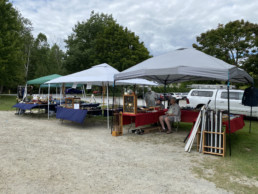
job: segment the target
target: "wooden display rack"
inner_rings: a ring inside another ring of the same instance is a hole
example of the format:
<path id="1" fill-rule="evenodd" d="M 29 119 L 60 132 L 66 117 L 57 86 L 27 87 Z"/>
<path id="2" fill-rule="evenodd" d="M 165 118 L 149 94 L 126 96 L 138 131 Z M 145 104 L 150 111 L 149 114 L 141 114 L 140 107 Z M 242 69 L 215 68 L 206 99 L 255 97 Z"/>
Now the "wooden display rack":
<path id="1" fill-rule="evenodd" d="M 76 104 L 78 105 L 79 103 L 79 108 L 77 109 L 80 109 L 80 98 L 76 98 L 68 97 L 70 98 L 65 98 L 65 108 L 67 108 L 74 109 Z"/>
<path id="2" fill-rule="evenodd" d="M 137 113 L 137 96 L 135 94 L 131 94 L 129 95 L 124 95 L 123 98 L 123 111 L 124 113 L 135 114 Z"/>
<path id="3" fill-rule="evenodd" d="M 208 154 L 217 155 L 225 157 L 226 149 L 226 130 L 223 131 L 225 132 L 217 132 L 203 131 L 203 143 L 202 141 L 203 147 L 202 145 L 203 150 L 202 150 L 204 154 Z M 210 146 L 205 145 L 206 139 L 206 134 L 210 134 L 221 135 L 222 141 L 221 140 L 222 144 L 222 147 L 218 147 Z M 221 150 L 221 153 L 212 152 L 204 150 L 206 149 L 204 148 L 210 148 L 214 149 Z"/>
<path id="4" fill-rule="evenodd" d="M 118 112 L 120 113 L 114 113 L 114 118 L 113 116 L 114 121 L 113 126 L 112 136 L 122 136 L 123 134 L 123 117 L 122 112 Z"/>

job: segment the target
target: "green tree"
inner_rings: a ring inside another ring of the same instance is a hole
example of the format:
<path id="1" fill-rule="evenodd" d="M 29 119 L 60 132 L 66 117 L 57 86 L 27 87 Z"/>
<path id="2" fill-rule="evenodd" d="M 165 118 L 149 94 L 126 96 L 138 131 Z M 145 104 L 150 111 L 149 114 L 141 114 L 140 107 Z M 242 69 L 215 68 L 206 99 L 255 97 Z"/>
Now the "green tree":
<path id="1" fill-rule="evenodd" d="M 34 43 L 34 39 L 32 33 L 32 24 L 29 19 L 23 18 L 20 14 L 20 20 L 22 24 L 21 36 L 22 44 L 22 53 L 23 51 L 22 59 L 24 66 L 24 79 L 26 83 L 28 79 L 28 74 L 30 66 L 31 54 L 32 48 Z"/>
<path id="2" fill-rule="evenodd" d="M 73 32 L 66 41 L 67 46 L 66 61 L 65 65 L 67 70 L 71 73 L 74 72 L 89 68 L 94 65 L 102 63 L 107 63 L 121 71 L 146 59 L 150 57 L 148 50 L 144 46 L 143 42 L 139 42 L 139 37 L 132 32 L 118 24 L 116 22 L 113 18 L 112 15 L 100 14 L 92 12 L 90 18 L 85 22 L 78 23 L 73 30 Z"/>
<path id="3" fill-rule="evenodd" d="M 230 22 L 224 25 L 223 24 L 219 24 L 217 29 L 213 29 L 201 34 L 201 35 L 196 38 L 198 45 L 193 43 L 193 47 L 206 53 L 221 59 L 231 64 L 238 66 L 244 66 L 246 62 L 250 56 L 257 55 L 257 46 L 255 46 L 255 40 L 257 39 L 258 29 L 258 25 L 248 22 L 236 20 L 237 21 Z"/>
<path id="4" fill-rule="evenodd" d="M 258 32 L 258 28 L 256 28 L 256 32 L 255 45 L 255 49 L 252 50 L 252 52 L 248 58 L 244 63 L 244 67 L 250 74 L 254 76 L 256 80 L 254 81 L 257 82 L 258 78 L 258 50 L 257 52 L 258 44 L 258 35 L 257 37 Z"/>
<path id="5" fill-rule="evenodd" d="M 60 74 L 62 75 L 66 73 L 65 68 L 63 66 L 64 57 L 64 53 L 59 47 L 57 44 L 54 44 L 49 51 L 48 58 L 48 63 L 50 67 L 49 72 L 49 74 Z"/>
<path id="6" fill-rule="evenodd" d="M 31 67 L 29 70 L 29 79 L 33 79 L 39 77 L 44 76 L 49 74 L 51 68 L 49 63 L 48 62 L 48 55 L 50 50 L 49 45 L 47 41 L 47 38 L 45 34 L 39 33 L 33 44 L 33 45 L 31 53 Z"/>
<path id="7" fill-rule="evenodd" d="M 143 42 L 139 42 L 139 37 L 132 32 L 131 32 L 126 28 L 124 28 L 118 24 L 113 21 L 108 23 L 103 32 L 99 34 L 98 38 L 94 46 L 96 52 L 95 56 L 96 56 L 94 63 L 97 64 L 106 62 L 114 67 L 120 71 L 128 68 L 150 57 L 148 50 L 144 46 Z"/>
<path id="8" fill-rule="evenodd" d="M 23 79 L 23 74 L 21 70 L 23 68 L 22 59 L 21 44 L 21 38 L 20 33 L 22 29 L 22 24 L 20 20 L 18 11 L 13 8 L 13 5 L 6 0 L 0 0 L 0 76 L 0 94 L 5 86 L 14 86 Z"/>
<path id="9" fill-rule="evenodd" d="M 52 74 L 60 74 L 62 75 L 66 73 L 66 71 L 63 64 L 64 64 L 64 53 L 59 47 L 56 43 L 51 47 L 48 43 L 46 35 L 42 33 L 39 33 L 37 37 L 33 42 L 33 44 L 31 50 L 30 64 L 29 73 L 28 75 L 29 79 L 32 79 Z"/>

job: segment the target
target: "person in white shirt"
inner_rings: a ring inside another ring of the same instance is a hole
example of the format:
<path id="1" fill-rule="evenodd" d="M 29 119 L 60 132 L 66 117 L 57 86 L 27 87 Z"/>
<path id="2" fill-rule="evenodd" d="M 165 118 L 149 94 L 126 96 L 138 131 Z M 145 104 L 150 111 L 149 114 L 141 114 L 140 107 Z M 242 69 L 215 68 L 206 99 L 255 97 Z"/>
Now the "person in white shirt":
<path id="1" fill-rule="evenodd" d="M 166 114 L 159 117 L 159 120 L 163 130 L 164 132 L 165 130 L 164 122 L 165 122 L 168 128 L 167 134 L 172 133 L 171 125 L 170 122 L 174 122 L 180 120 L 180 108 L 178 104 L 176 102 L 176 98 L 172 97 L 174 98 L 171 98 L 170 103 L 171 104 L 168 111 L 167 110 Z"/>

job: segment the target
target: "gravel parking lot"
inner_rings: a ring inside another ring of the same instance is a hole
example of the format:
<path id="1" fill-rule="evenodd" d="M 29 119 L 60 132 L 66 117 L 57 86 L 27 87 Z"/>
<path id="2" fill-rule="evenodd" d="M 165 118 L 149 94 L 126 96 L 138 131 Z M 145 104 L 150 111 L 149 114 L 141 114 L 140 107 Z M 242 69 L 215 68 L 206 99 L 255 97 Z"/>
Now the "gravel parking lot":
<path id="1" fill-rule="evenodd" d="M 20 116 L 15 115 L 13 111 L 0 111 L 0 193 L 120 193 L 226 193 L 226 191 L 217 188 L 214 184 L 203 179 L 200 179 L 190 170 L 199 163 L 197 162 L 209 156 L 201 155 L 194 150 L 191 154 L 184 152 L 184 144 L 182 141 L 187 132 L 180 132 L 171 134 L 157 133 L 142 135 L 129 134 L 119 137 L 114 137 L 110 135 L 110 131 L 106 129 L 105 123 L 94 122 L 87 118 L 83 126 L 68 122 L 61 123 L 60 121 L 54 118 L 47 120 L 48 119 L 28 115 Z"/>

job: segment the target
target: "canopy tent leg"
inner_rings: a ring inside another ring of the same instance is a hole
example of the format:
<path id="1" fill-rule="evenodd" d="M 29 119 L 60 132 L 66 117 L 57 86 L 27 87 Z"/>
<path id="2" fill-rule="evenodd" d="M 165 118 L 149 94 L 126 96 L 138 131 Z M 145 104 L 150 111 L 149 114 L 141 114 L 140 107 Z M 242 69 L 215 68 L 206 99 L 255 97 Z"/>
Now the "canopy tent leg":
<path id="1" fill-rule="evenodd" d="M 49 118 L 49 100 L 50 100 L 49 98 L 50 94 L 49 96 L 50 90 L 50 84 L 48 84 L 48 120 Z"/>
<path id="2" fill-rule="evenodd" d="M 102 102 L 102 111 L 104 108 L 104 94 L 105 96 L 104 91 L 104 85 L 102 81 L 102 100 L 101 98 Z"/>
<path id="3" fill-rule="evenodd" d="M 143 97 L 142 101 L 142 105 L 145 106 L 145 103 L 144 96 L 145 98 L 144 93 L 145 86 L 143 84 L 143 93 L 142 97 Z"/>
<path id="4" fill-rule="evenodd" d="M 114 79 L 113 88 L 113 99 L 112 103 L 113 101 L 112 108 L 114 111 L 114 106 L 115 102 L 114 104 L 115 92 L 115 81 Z M 114 126 L 113 127 L 113 123 L 114 115 L 112 118 L 111 129 L 111 133 L 112 135 L 112 131 Z M 120 100 L 120 99 L 119 98 L 119 100 Z M 119 103 L 120 103 L 120 102 L 119 101 Z"/>
<path id="5" fill-rule="evenodd" d="M 251 107 L 250 114 L 250 118 L 249 129 L 249 133 L 251 133 L 251 129 L 252 115 L 252 105 Z"/>
<path id="6" fill-rule="evenodd" d="M 109 130 L 109 91 L 108 86 L 109 88 L 109 83 L 107 83 L 107 127 Z"/>
<path id="7" fill-rule="evenodd" d="M 60 100 L 59 104 L 61 105 L 61 101 L 62 89 L 61 85 L 59 85 L 60 87 Z"/>
<path id="8" fill-rule="evenodd" d="M 163 93 L 164 97 L 164 107 L 166 107 L 166 95 L 165 95 L 167 88 L 167 83 L 166 82 L 168 81 L 165 81 L 164 88 L 164 95 Z"/>
<path id="9" fill-rule="evenodd" d="M 41 88 L 39 85 L 39 95 L 40 97 Z"/>
<path id="10" fill-rule="evenodd" d="M 86 95 L 84 83 L 82 87 L 83 93 L 82 91 L 83 97 L 83 99 L 84 97 L 86 101 Z"/>
<path id="11" fill-rule="evenodd" d="M 227 90 L 228 96 L 227 94 L 228 98 L 227 100 L 228 102 L 228 122 L 229 136 L 229 153 L 231 157 L 231 133 L 230 118 L 230 93 L 229 89 L 230 83 L 228 79 Z"/>

